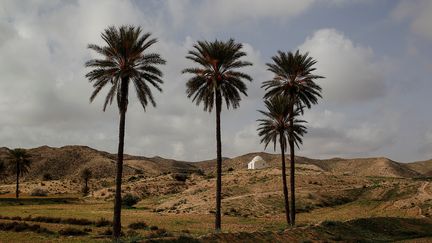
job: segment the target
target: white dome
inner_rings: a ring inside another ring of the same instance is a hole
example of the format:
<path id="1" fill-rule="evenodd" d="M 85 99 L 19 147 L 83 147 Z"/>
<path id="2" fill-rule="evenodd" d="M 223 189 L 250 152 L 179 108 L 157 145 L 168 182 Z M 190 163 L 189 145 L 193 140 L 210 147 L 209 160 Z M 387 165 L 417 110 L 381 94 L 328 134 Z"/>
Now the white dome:
<path id="1" fill-rule="evenodd" d="M 264 161 L 264 159 L 260 156 L 256 156 L 252 159 L 251 163 L 252 162 Z"/>
<path id="2" fill-rule="evenodd" d="M 268 165 L 265 160 L 261 157 L 259 156 L 255 156 L 248 164 L 248 169 L 260 169 L 268 167 Z"/>

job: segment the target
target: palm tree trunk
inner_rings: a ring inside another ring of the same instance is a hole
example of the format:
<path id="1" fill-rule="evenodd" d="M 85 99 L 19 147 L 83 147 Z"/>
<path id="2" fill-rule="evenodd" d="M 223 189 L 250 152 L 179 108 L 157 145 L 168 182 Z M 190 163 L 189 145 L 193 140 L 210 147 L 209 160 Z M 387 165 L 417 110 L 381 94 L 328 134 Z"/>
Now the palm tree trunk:
<path id="1" fill-rule="evenodd" d="M 291 224 L 290 219 L 290 214 L 289 203 L 288 192 L 286 176 L 286 172 L 285 153 L 285 148 L 282 137 L 283 137 L 283 132 L 281 132 L 280 135 L 280 146 L 281 150 L 282 166 L 282 175 L 283 189 L 284 199 L 285 211 L 287 223 L 289 225 Z"/>
<path id="2" fill-rule="evenodd" d="M 216 232 L 221 230 L 221 202 L 222 180 L 222 159 L 221 136 L 220 115 L 221 111 L 222 99 L 219 91 L 216 91 L 216 129 L 217 151 L 217 180 L 216 197 L 215 228 Z"/>
<path id="3" fill-rule="evenodd" d="M 291 103 L 290 108 L 290 127 L 291 127 L 289 136 L 290 158 L 290 180 L 291 200 L 291 223 L 294 227 L 295 223 L 295 216 L 296 212 L 295 199 L 295 159 L 294 142 L 293 129 L 292 130 L 294 123 L 293 106 Z"/>
<path id="4" fill-rule="evenodd" d="M 121 231 L 121 206 L 122 202 L 121 189 L 122 179 L 123 159 L 124 143 L 125 125 L 125 121 L 126 111 L 124 108 L 120 113 L 119 137 L 118 151 L 117 164 L 116 176 L 115 185 L 116 186 L 115 195 L 114 213 L 113 220 L 113 237 L 118 241 L 120 237 Z"/>
<path id="5" fill-rule="evenodd" d="M 19 166 L 19 162 L 16 162 L 16 199 L 20 198 L 19 197 L 19 177 L 20 173 Z"/>

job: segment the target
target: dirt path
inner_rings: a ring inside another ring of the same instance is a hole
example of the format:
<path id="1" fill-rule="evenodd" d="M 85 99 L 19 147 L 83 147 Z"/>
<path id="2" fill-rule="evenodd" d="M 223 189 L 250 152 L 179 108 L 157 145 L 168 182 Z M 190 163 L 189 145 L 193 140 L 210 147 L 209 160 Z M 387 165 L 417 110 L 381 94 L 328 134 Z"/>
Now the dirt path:
<path id="1" fill-rule="evenodd" d="M 419 188 L 418 192 L 419 192 L 417 196 L 418 199 L 421 200 L 426 201 L 424 200 L 432 199 L 432 193 L 428 192 L 426 188 L 427 188 L 430 183 L 431 182 L 426 182 Z"/>

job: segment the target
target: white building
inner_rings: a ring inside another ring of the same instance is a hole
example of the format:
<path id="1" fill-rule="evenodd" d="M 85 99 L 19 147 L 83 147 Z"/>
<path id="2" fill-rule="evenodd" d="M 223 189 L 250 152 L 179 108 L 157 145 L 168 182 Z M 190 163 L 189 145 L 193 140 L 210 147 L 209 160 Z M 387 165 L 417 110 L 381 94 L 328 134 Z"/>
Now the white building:
<path id="1" fill-rule="evenodd" d="M 261 157 L 259 156 L 255 156 L 248 164 L 248 169 L 262 169 L 268 167 L 268 165 L 266 161 Z"/>

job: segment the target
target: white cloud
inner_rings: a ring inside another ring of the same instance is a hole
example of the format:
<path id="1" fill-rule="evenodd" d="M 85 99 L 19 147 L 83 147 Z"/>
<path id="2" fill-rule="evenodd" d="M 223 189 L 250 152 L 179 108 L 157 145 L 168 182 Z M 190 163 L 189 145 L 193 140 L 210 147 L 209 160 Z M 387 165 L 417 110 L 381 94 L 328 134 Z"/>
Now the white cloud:
<path id="1" fill-rule="evenodd" d="M 412 32 L 418 35 L 426 38 L 432 41 L 432 1 L 426 0 L 420 0 L 416 1 L 401 1 L 393 11 L 392 13 L 392 17 L 397 20 L 401 20 L 408 19 L 411 21 L 410 28 Z"/>
<path id="2" fill-rule="evenodd" d="M 318 158 L 326 158 L 334 156 L 361 156 L 361 157 L 374 155 L 380 149 L 393 143 L 398 130 L 400 121 L 398 115 L 386 114 L 380 117 L 370 113 L 367 120 L 360 118 L 351 117 L 347 114 L 328 110 L 320 111 L 311 110 L 305 114 L 305 120 L 307 120 L 308 133 L 304 138 L 304 145 L 301 149 L 301 153 Z"/>
<path id="3" fill-rule="evenodd" d="M 285 21 L 297 18 L 314 6 L 315 0 L 303 1 L 204 1 L 174 0 L 161 3 L 151 0 L 152 8 L 137 6 L 142 2 L 109 0 L 95 1 L 5 1 L 0 2 L 0 113 L 0 146 L 19 147 L 31 147 L 43 145 L 60 146 L 68 144 L 83 144 L 113 152 L 117 150 L 118 122 L 118 112 L 115 104 L 103 114 L 102 107 L 104 91 L 92 105 L 88 101 L 92 88 L 84 76 L 87 71 L 83 66 L 85 61 L 96 55 L 85 48 L 88 43 L 103 44 L 99 34 L 109 25 L 133 24 L 141 26 L 160 40 L 151 50 L 159 53 L 169 62 L 162 69 L 165 75 L 162 95 L 156 92 L 157 108 L 149 107 L 144 113 L 132 92 L 127 116 L 125 152 L 149 156 L 173 157 L 177 159 L 194 160 L 215 158 L 215 113 L 208 114 L 191 102 L 185 95 L 185 82 L 188 76 L 180 74 L 181 69 L 193 65 L 184 58 L 196 38 L 205 39 L 206 30 L 216 36 L 220 34 L 219 28 L 228 31 L 235 29 L 242 23 L 248 25 L 244 32 L 258 31 L 247 24 L 273 22 L 267 19 Z M 356 116 L 360 101 L 381 97 L 387 90 L 384 82 L 387 62 L 379 60 L 371 48 L 355 43 L 342 33 L 332 29 L 326 29 L 315 32 L 299 48 L 309 51 L 318 61 L 316 73 L 327 77 L 320 82 L 324 90 L 324 102 L 330 100 L 339 106 L 329 108 L 322 104 L 307 112 L 305 119 L 309 121 L 309 132 L 305 137 L 305 143 L 299 154 L 316 157 L 365 155 L 377 151 L 392 142 L 398 131 L 398 119 L 386 114 L 362 111 L 362 116 Z M 254 78 L 253 82 L 247 84 L 249 97 L 243 97 L 240 108 L 235 111 L 222 111 L 222 125 L 223 156 L 233 156 L 263 149 L 256 131 L 258 114 L 257 109 L 263 109 L 261 82 L 272 76 L 266 69 L 265 60 L 274 53 L 262 53 L 253 44 L 245 43 L 243 48 L 247 53 L 245 60 L 251 61 L 254 65 L 243 70 Z M 323 3 L 340 6 L 347 3 L 336 0 L 327 0 Z M 268 47 L 268 43 L 261 43 L 262 51 Z M 346 104 L 342 110 L 338 104 Z M 385 104 L 382 109 L 390 107 Z"/>
<path id="4" fill-rule="evenodd" d="M 304 52 L 309 52 L 312 57 L 319 62 L 315 65 L 317 69 L 316 73 L 326 78 L 318 81 L 323 89 L 323 99 L 338 102 L 350 102 L 355 101 L 368 100 L 382 96 L 386 93 L 385 75 L 387 67 L 386 63 L 381 61 L 377 61 L 372 49 L 355 44 L 349 39 L 341 33 L 334 29 L 322 29 L 317 31 L 302 44 L 300 45 L 299 49 Z"/>

